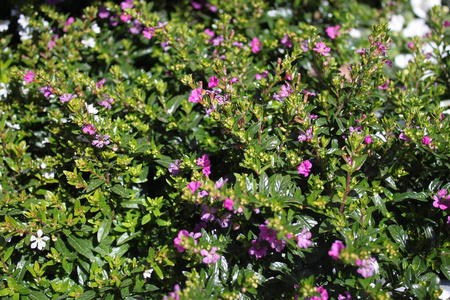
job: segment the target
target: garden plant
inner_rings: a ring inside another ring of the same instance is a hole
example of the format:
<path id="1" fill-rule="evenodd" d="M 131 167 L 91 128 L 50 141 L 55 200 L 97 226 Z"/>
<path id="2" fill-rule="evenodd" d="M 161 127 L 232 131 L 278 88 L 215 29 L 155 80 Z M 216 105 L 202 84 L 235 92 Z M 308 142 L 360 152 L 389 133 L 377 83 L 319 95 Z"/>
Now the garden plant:
<path id="1" fill-rule="evenodd" d="M 450 18 L 448 1 L 271 0 L 141 1 L 3 0 L 0 16 L 0 189 L 0 298 L 5 299 L 337 299 L 442 299 L 441 280 L 450 280 L 450 114 L 447 106 L 450 99 Z"/>

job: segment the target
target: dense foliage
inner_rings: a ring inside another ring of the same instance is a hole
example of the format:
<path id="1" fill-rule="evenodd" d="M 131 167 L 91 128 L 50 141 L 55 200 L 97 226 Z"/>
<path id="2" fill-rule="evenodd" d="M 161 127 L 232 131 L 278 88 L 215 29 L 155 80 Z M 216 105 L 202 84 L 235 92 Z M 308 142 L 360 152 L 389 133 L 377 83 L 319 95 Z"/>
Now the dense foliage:
<path id="1" fill-rule="evenodd" d="M 24 1 L 11 3 L 0 25 L 0 142 L 0 295 L 6 299 L 318 299 L 439 299 L 441 279 L 450 279 L 450 118 L 444 104 L 450 99 L 449 10 L 430 1 L 330 1 L 238 0 L 201 2 L 127 1 Z"/>

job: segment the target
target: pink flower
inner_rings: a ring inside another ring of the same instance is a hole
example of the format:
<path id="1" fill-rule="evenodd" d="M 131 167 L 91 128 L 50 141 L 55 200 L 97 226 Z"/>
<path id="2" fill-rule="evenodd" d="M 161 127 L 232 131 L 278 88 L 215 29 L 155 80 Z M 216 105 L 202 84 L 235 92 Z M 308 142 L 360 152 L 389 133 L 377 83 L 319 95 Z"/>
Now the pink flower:
<path id="1" fill-rule="evenodd" d="M 85 133 L 87 133 L 91 135 L 95 134 L 96 130 L 94 126 L 95 125 L 90 124 L 86 124 L 82 127 L 82 131 Z"/>
<path id="2" fill-rule="evenodd" d="M 308 248 L 311 244 L 312 243 L 310 239 L 311 239 L 311 233 L 307 230 L 309 229 L 303 229 L 301 233 L 297 235 L 297 244 L 299 248 L 304 248 L 304 249 Z"/>
<path id="3" fill-rule="evenodd" d="M 292 47 L 292 40 L 289 39 L 289 35 L 287 34 L 286 33 L 280 43 L 284 46 L 290 48 Z"/>
<path id="4" fill-rule="evenodd" d="M 212 38 L 215 36 L 215 32 L 212 30 L 208 28 L 203 31 Z"/>
<path id="5" fill-rule="evenodd" d="M 172 174 L 170 175 L 175 176 L 179 173 L 181 165 L 180 161 L 178 159 L 173 162 L 175 163 L 170 163 L 169 166 L 168 171 Z"/>
<path id="6" fill-rule="evenodd" d="M 214 221 L 215 217 L 215 213 L 216 214 L 218 210 L 214 207 L 210 207 L 206 205 L 202 205 L 202 210 L 200 219 L 203 221 L 207 222 Z"/>
<path id="7" fill-rule="evenodd" d="M 263 77 L 266 78 L 268 77 L 268 71 L 264 71 L 260 74 L 256 74 L 255 77 L 256 80 L 261 80 Z"/>
<path id="8" fill-rule="evenodd" d="M 226 199 L 225 200 L 223 204 L 223 207 L 226 208 L 231 211 L 233 210 L 234 201 L 232 199 L 228 198 Z"/>
<path id="9" fill-rule="evenodd" d="M 448 194 L 448 191 L 445 189 L 441 189 L 438 193 L 438 195 L 434 195 L 433 198 L 434 199 L 433 206 L 442 210 L 446 210 L 450 208 L 450 195 L 446 195 Z"/>
<path id="10" fill-rule="evenodd" d="M 145 38 L 150 39 L 154 36 L 155 28 L 153 27 L 149 27 L 151 28 L 146 28 L 143 30 L 143 34 Z"/>
<path id="11" fill-rule="evenodd" d="M 408 46 L 409 49 L 414 50 L 414 43 L 413 42 L 409 42 L 407 46 Z"/>
<path id="12" fill-rule="evenodd" d="M 342 249 L 345 249 L 346 247 L 341 241 L 337 240 L 332 244 L 331 249 L 328 253 L 334 260 L 337 260 Z"/>
<path id="13" fill-rule="evenodd" d="M 202 249 L 200 252 L 201 255 L 204 256 L 203 261 L 203 263 L 208 264 L 214 263 L 217 262 L 218 258 L 219 260 L 221 256 L 214 252 L 218 251 L 217 250 L 217 247 L 212 247 L 210 252 L 209 253 L 206 249 Z"/>
<path id="14" fill-rule="evenodd" d="M 96 88 L 102 88 L 104 83 L 105 83 L 106 79 L 104 78 L 97 83 L 96 84 Z"/>
<path id="15" fill-rule="evenodd" d="M 181 230 L 178 234 L 178 236 L 172 241 L 174 241 L 174 245 L 176 248 L 178 252 L 183 252 L 186 248 L 181 245 L 183 242 L 184 237 L 189 237 L 189 232 L 186 230 Z"/>
<path id="16" fill-rule="evenodd" d="M 124 10 L 128 8 L 133 8 L 134 6 L 133 0 L 126 0 L 122 2 L 121 3 L 121 9 Z"/>
<path id="17" fill-rule="evenodd" d="M 96 148 L 101 148 L 105 145 L 106 145 L 110 144 L 109 137 L 109 135 L 104 135 L 96 134 L 95 139 L 96 137 L 96 139 L 92 141 L 92 145 L 98 147 Z"/>
<path id="18" fill-rule="evenodd" d="M 389 80 L 387 80 L 383 85 L 379 86 L 378 85 L 378 89 L 384 89 L 384 90 L 388 89 L 389 84 Z"/>
<path id="19" fill-rule="evenodd" d="M 423 144 L 425 145 L 429 145 L 431 143 L 431 139 L 427 136 L 424 136 L 422 139 Z"/>
<path id="20" fill-rule="evenodd" d="M 371 136 L 369 135 L 367 136 L 366 136 L 364 140 L 366 144 L 370 144 L 372 141 Z"/>
<path id="21" fill-rule="evenodd" d="M 194 194 L 197 189 L 201 186 L 201 182 L 199 181 L 192 181 L 186 186 L 189 187 L 191 189 L 192 195 Z"/>
<path id="22" fill-rule="evenodd" d="M 317 289 L 317 291 L 321 294 L 321 298 L 319 299 L 324 300 L 328 300 L 328 293 L 326 289 L 324 287 L 320 286 Z"/>
<path id="23" fill-rule="evenodd" d="M 256 36 L 251 42 L 251 51 L 254 53 L 258 53 L 261 49 L 262 43 Z"/>
<path id="24" fill-rule="evenodd" d="M 404 134 L 403 130 L 402 130 L 399 136 L 399 139 L 404 140 L 408 142 L 411 140 Z"/>
<path id="25" fill-rule="evenodd" d="M 334 39 L 341 34 L 339 31 L 340 27 L 341 27 L 340 25 L 336 25 L 336 26 L 333 27 L 333 26 L 328 27 L 326 30 L 327 35 L 332 39 Z"/>
<path id="26" fill-rule="evenodd" d="M 68 94 L 64 93 L 61 97 L 60 95 L 60 102 L 63 103 L 68 102 L 74 98 L 78 97 L 77 96 L 76 94 Z"/>
<path id="27" fill-rule="evenodd" d="M 34 72 L 30 70 L 24 77 L 24 79 L 28 84 L 34 81 L 35 77 L 35 76 Z"/>
<path id="28" fill-rule="evenodd" d="M 120 18 L 122 21 L 126 23 L 127 22 L 132 18 L 131 15 L 129 15 L 125 13 L 121 13 Z"/>
<path id="29" fill-rule="evenodd" d="M 263 246 L 256 240 L 252 240 L 252 246 L 249 250 L 249 254 L 252 255 L 257 256 L 255 257 L 260 258 L 266 255 L 268 250 L 267 246 Z"/>
<path id="30" fill-rule="evenodd" d="M 47 86 L 42 87 L 38 89 L 41 93 L 43 93 L 45 97 L 50 97 L 48 96 L 53 95 L 53 89 L 51 85 L 47 85 Z"/>
<path id="31" fill-rule="evenodd" d="M 208 87 L 211 88 L 217 87 L 219 83 L 219 79 L 217 77 L 213 76 L 209 78 L 209 80 Z"/>
<path id="32" fill-rule="evenodd" d="M 216 181 L 214 186 L 215 186 L 216 189 L 221 189 L 223 186 L 228 180 L 228 179 L 223 180 L 223 178 L 220 178 L 220 179 Z"/>
<path id="33" fill-rule="evenodd" d="M 203 96 L 203 90 L 200 86 L 199 88 L 192 90 L 192 91 L 188 99 L 191 103 L 195 103 L 201 101 L 201 100 Z"/>
<path id="34" fill-rule="evenodd" d="M 108 11 L 106 7 L 102 6 L 98 9 L 98 14 L 101 19 L 104 19 L 109 17 L 110 16 L 110 12 Z"/>
<path id="35" fill-rule="evenodd" d="M 64 25 L 63 32 L 67 32 L 68 31 L 68 27 L 73 23 L 74 23 L 75 20 L 74 17 L 69 17 L 65 23 Z"/>
<path id="36" fill-rule="evenodd" d="M 114 99 L 105 94 L 103 94 L 104 100 L 98 102 L 99 105 L 103 106 L 107 109 L 111 109 L 112 106 L 110 105 L 113 103 Z"/>
<path id="37" fill-rule="evenodd" d="M 350 292 L 346 291 L 345 294 L 346 295 L 343 295 L 339 294 L 338 296 L 338 300 L 351 300 L 351 296 Z"/>
<path id="38" fill-rule="evenodd" d="M 358 259 L 356 261 L 356 265 L 359 266 L 361 267 L 357 269 L 357 272 L 364 278 L 366 278 L 372 276 L 374 273 L 377 263 L 375 258 L 371 258 L 369 259 L 362 259 L 364 260 Z"/>
<path id="39" fill-rule="evenodd" d="M 329 55 L 326 53 L 330 52 L 331 48 L 326 46 L 323 42 L 320 42 L 315 45 L 315 49 L 314 47 L 313 50 L 325 56 Z"/>
<path id="40" fill-rule="evenodd" d="M 192 5 L 194 9 L 199 10 L 203 7 L 202 4 L 194 1 L 192 1 L 191 4 Z"/>
<path id="41" fill-rule="evenodd" d="M 306 160 L 299 165 L 298 169 L 298 173 L 304 175 L 306 177 L 308 177 L 311 170 L 312 165 L 309 160 Z"/>

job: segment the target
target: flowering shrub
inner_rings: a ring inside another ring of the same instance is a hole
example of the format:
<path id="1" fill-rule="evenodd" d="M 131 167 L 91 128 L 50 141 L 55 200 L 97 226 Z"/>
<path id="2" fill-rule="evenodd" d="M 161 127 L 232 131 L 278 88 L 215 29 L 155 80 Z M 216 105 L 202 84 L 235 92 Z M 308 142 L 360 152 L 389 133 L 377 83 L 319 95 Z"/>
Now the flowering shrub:
<path id="1" fill-rule="evenodd" d="M 175 4 L 135 0 L 117 1 L 45 1 L 20 1 L 1 22 L 0 122 L 0 239 L 1 267 L 0 296 L 9 299 L 354 299 L 439 299 L 441 279 L 450 279 L 450 170 L 450 118 L 445 106 L 449 98 L 449 8 L 422 1 L 382 1 L 377 8 L 355 1 L 180 1 Z"/>

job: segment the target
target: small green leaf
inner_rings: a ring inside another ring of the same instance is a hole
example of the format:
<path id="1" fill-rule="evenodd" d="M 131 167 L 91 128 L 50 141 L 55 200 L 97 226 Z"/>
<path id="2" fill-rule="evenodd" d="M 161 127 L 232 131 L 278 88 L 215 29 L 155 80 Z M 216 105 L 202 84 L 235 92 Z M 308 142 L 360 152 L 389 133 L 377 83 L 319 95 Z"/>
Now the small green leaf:
<path id="1" fill-rule="evenodd" d="M 94 260 L 95 258 L 91 250 L 90 251 L 91 247 L 87 241 L 82 239 L 76 238 L 71 235 L 70 234 L 67 238 L 70 245 L 80 254 L 84 256 L 90 260 Z"/>
<path id="2" fill-rule="evenodd" d="M 91 290 L 85 292 L 84 293 L 76 299 L 81 300 L 89 300 L 94 299 L 96 298 L 96 294 L 95 291 Z"/>
<path id="3" fill-rule="evenodd" d="M 110 218 L 105 218 L 101 223 L 98 230 L 97 235 L 97 240 L 100 244 L 104 238 L 108 235 L 111 227 L 112 221 Z"/>
<path id="4" fill-rule="evenodd" d="M 92 180 L 87 187 L 85 192 L 88 193 L 96 189 L 102 185 L 107 181 L 103 179 L 94 179 L 96 180 Z"/>
<path id="5" fill-rule="evenodd" d="M 127 191 L 123 186 L 119 185 L 114 185 L 111 189 L 111 191 L 120 196 L 124 198 L 129 198 L 130 196 Z"/>
<path id="6" fill-rule="evenodd" d="M 28 298 L 34 300 L 46 300 L 50 299 L 50 298 L 46 296 L 46 295 L 41 292 L 37 291 L 32 291 L 31 293 L 27 295 Z"/>

